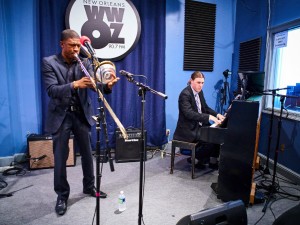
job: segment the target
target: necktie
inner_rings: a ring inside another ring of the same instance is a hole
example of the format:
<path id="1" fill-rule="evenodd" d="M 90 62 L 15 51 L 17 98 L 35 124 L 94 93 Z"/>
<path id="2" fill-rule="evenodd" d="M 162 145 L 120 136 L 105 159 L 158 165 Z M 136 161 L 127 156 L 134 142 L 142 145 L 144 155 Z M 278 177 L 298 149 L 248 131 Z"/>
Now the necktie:
<path id="1" fill-rule="evenodd" d="M 198 112 L 201 113 L 201 106 L 200 99 L 198 94 L 196 94 L 195 97 L 195 99 L 197 107 Z M 203 123 L 199 122 L 199 125 L 202 126 L 202 124 Z"/>
<path id="2" fill-rule="evenodd" d="M 195 99 L 197 107 L 198 112 L 201 113 L 201 106 L 200 99 L 198 94 L 196 94 L 195 97 Z"/>

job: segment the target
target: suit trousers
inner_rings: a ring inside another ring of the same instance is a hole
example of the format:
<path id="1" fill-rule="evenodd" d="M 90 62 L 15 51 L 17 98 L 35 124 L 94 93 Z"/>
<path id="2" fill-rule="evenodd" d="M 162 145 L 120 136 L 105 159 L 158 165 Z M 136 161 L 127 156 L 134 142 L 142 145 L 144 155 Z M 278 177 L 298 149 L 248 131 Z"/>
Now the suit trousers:
<path id="1" fill-rule="evenodd" d="M 209 162 L 210 157 L 214 158 L 218 158 L 219 157 L 220 149 L 220 145 L 218 144 L 209 143 L 205 142 L 199 141 L 196 147 L 195 157 L 200 161 L 200 162 L 205 163 Z"/>
<path id="2" fill-rule="evenodd" d="M 68 200 L 70 192 L 70 187 L 67 178 L 67 166 L 66 166 L 69 153 L 69 149 L 68 145 L 71 132 L 72 131 L 74 135 L 74 139 L 76 144 L 78 144 L 79 149 L 81 157 L 83 176 L 83 190 L 87 191 L 91 190 L 94 186 L 95 177 L 94 174 L 92 153 L 91 144 L 91 134 L 90 132 L 91 128 L 86 120 L 84 115 L 82 111 L 78 111 L 74 112 L 68 112 L 59 129 L 56 133 L 52 134 L 53 141 L 54 165 L 54 189 L 57 194 L 57 200 Z"/>
<path id="3" fill-rule="evenodd" d="M 209 161 L 209 159 L 210 157 L 217 158 L 219 157 L 220 151 L 220 146 L 219 144 L 209 143 L 202 141 L 200 137 L 201 137 L 201 129 L 200 129 L 197 131 L 196 140 L 198 143 L 196 149 L 196 158 L 201 161 Z M 205 126 L 209 126 L 211 124 L 205 124 Z"/>

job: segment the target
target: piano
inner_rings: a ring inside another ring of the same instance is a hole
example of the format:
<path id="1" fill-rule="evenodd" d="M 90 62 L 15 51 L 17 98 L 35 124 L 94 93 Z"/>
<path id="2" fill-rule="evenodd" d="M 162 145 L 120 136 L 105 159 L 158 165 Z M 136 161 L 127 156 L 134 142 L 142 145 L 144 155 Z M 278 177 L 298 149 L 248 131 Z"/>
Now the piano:
<path id="1" fill-rule="evenodd" d="M 250 201 L 250 194 L 252 192 L 253 169 L 255 158 L 255 154 L 256 142 L 258 138 L 257 133 L 258 132 L 257 127 L 259 115 L 259 102 L 257 101 L 234 100 L 231 106 L 230 112 L 227 116 L 224 124 L 219 127 L 205 127 L 201 128 L 201 140 L 204 141 L 221 145 L 220 151 L 219 172 L 217 183 L 213 189 L 216 191 L 218 198 L 225 202 L 236 200 L 242 200 L 246 206 Z"/>

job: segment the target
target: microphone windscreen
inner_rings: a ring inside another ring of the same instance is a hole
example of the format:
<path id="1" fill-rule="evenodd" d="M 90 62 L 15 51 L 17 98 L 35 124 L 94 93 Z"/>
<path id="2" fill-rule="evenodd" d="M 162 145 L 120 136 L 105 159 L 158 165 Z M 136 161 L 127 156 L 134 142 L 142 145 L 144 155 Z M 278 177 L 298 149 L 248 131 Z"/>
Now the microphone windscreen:
<path id="1" fill-rule="evenodd" d="M 86 36 L 82 36 L 80 39 L 80 42 L 83 46 L 85 42 L 87 42 L 91 43 L 90 39 Z"/>

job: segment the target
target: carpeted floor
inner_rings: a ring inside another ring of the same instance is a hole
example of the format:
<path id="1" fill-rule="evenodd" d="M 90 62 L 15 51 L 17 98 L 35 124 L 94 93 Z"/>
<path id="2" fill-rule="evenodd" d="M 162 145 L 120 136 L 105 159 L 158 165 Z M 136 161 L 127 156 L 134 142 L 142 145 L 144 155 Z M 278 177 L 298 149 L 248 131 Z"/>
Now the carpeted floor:
<path id="1" fill-rule="evenodd" d="M 54 210 L 56 199 L 56 195 L 53 190 L 53 169 L 43 169 L 27 171 L 23 176 L 10 175 L 6 176 L 0 175 L 2 187 L 0 194 L 15 192 L 10 197 L 0 198 L 0 225 L 87 225 L 96 224 L 95 213 L 96 199 L 82 193 L 82 176 L 80 158 L 78 156 L 76 166 L 68 168 L 68 178 L 71 189 L 67 213 L 63 216 L 57 216 Z M 191 180 L 190 164 L 187 163 L 185 155 L 176 157 L 174 174 L 169 174 L 170 164 L 170 158 L 168 154 L 162 158 L 159 151 L 148 151 L 148 159 L 145 164 L 145 173 L 144 198 L 142 212 L 143 225 L 174 225 L 183 217 L 205 209 L 212 208 L 223 203 L 210 187 L 212 183 L 217 181 L 218 171 L 213 171 L 209 169 L 201 170 L 196 170 L 196 178 Z M 111 172 L 108 164 L 103 165 L 101 184 L 101 190 L 108 194 L 108 199 L 100 199 L 100 213 L 99 217 L 101 225 L 131 225 L 138 224 L 140 172 L 140 165 L 138 161 L 129 163 L 114 163 L 115 171 Z M 265 214 L 262 211 L 264 203 L 247 206 L 248 225 L 256 224 L 267 225 L 272 224 L 276 218 L 288 209 L 298 204 L 300 199 L 279 195 L 275 195 L 267 206 Z M 276 179 L 284 190 L 299 197 L 299 187 L 279 179 Z M 120 214 L 118 210 L 118 194 L 122 189 L 125 194 L 128 208 Z M 263 179 L 267 182 L 268 178 L 262 176 Z M 7 182 L 7 187 L 2 186 Z"/>

